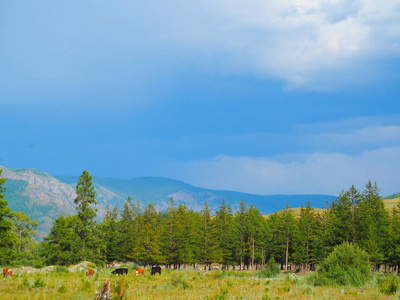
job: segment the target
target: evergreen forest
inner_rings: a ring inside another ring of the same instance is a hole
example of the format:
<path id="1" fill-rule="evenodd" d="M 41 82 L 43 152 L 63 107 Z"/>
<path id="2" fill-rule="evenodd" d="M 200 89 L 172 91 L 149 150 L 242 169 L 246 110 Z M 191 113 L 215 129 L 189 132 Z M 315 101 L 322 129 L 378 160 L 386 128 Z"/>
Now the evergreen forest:
<path id="1" fill-rule="evenodd" d="M 12 211 L 8 208 L 7 193 L 0 169 L 0 266 L 28 266 L 41 267 L 47 265 L 60 265 L 65 266 L 89 260 L 101 266 L 114 261 L 123 262 L 132 261 L 139 265 L 164 265 L 168 268 L 179 268 L 199 265 L 209 269 L 214 262 L 225 267 L 233 266 L 237 269 L 258 270 L 273 258 L 284 269 L 313 270 L 325 260 L 336 246 L 347 243 L 356 245 L 367 253 L 373 269 L 385 269 L 399 270 L 400 260 L 400 209 L 398 205 L 390 211 L 385 210 L 384 203 L 376 183 L 368 182 L 362 192 L 352 186 L 338 195 L 340 196 L 323 210 L 314 210 L 309 202 L 302 206 L 299 213 L 295 215 L 288 205 L 283 210 L 264 217 L 254 205 L 247 206 L 242 199 L 239 211 L 234 212 L 223 200 L 217 212 L 212 213 L 205 202 L 202 212 L 196 212 L 184 205 L 177 205 L 171 197 L 166 211 L 158 211 L 152 204 L 142 207 L 139 202 L 127 197 L 121 212 L 115 207 L 109 207 L 105 217 L 101 222 L 97 221 L 96 196 L 92 182 L 92 176 L 85 170 L 80 177 L 76 189 L 76 214 L 69 216 L 60 215 L 54 222 L 50 232 L 41 243 L 34 239 L 38 224 L 22 212 Z"/>

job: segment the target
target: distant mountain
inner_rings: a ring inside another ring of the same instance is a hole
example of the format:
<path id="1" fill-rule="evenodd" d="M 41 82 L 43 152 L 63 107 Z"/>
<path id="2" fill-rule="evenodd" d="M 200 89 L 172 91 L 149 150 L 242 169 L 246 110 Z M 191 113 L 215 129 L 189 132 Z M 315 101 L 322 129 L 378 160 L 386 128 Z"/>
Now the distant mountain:
<path id="1" fill-rule="evenodd" d="M 166 178 L 154 177 L 144 177 L 132 179 L 127 179 L 105 178 L 93 177 L 93 183 L 97 186 L 102 187 L 126 199 L 129 196 L 145 205 L 152 203 L 159 209 L 163 210 L 171 197 L 178 203 L 186 204 L 190 208 L 197 211 L 203 210 L 204 202 L 207 202 L 211 210 L 215 211 L 220 207 L 222 199 L 231 205 L 233 210 L 238 209 L 240 201 L 243 199 L 248 205 L 253 204 L 264 214 L 268 214 L 283 209 L 287 204 L 292 207 L 298 207 L 303 204 L 305 206 L 309 200 L 313 207 L 321 208 L 326 207 L 327 202 L 331 202 L 337 198 L 331 195 L 275 195 L 267 196 L 244 193 L 232 191 L 217 190 L 213 190 L 192 186 L 181 181 Z M 67 176 L 55 176 L 60 181 L 71 185 L 75 185 L 79 177 Z"/>
<path id="2" fill-rule="evenodd" d="M 181 203 L 196 211 L 201 211 L 206 201 L 212 211 L 218 210 L 223 199 L 236 211 L 239 207 L 239 203 L 243 199 L 248 206 L 252 204 L 260 210 L 262 214 L 269 214 L 281 210 L 287 205 L 291 207 L 300 207 L 303 203 L 304 207 L 309 200 L 313 207 L 320 208 L 326 207 L 327 202 L 331 202 L 337 198 L 331 195 L 275 195 L 265 196 L 232 191 L 212 190 L 192 186 L 183 182 L 167 178 L 153 177 L 146 177 L 130 179 L 123 179 L 94 177 L 93 181 L 96 191 L 98 213 L 99 217 L 103 217 L 107 206 L 116 206 L 120 209 L 128 196 L 139 201 L 144 206 L 152 203 L 160 210 L 165 210 L 170 197 L 174 199 L 177 204 Z M 75 189 L 79 176 L 54 176 L 37 169 L 9 169 L 0 166 L 3 171 L 2 176 L 6 178 L 6 198 L 9 202 L 9 207 L 14 211 L 23 211 L 33 219 L 39 221 L 39 237 L 41 238 L 49 232 L 55 218 L 62 214 L 70 215 L 75 213 L 75 207 L 74 200 L 76 196 Z"/>

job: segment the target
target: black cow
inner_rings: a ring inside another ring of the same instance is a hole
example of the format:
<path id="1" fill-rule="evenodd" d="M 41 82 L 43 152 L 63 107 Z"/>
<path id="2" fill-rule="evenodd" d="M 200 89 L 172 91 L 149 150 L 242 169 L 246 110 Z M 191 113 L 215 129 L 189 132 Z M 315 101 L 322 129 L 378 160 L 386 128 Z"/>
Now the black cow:
<path id="1" fill-rule="evenodd" d="M 159 273 L 161 276 L 161 267 L 159 266 L 154 266 L 156 267 L 152 267 L 151 271 L 151 275 L 156 275 L 154 274 Z"/>
<path id="2" fill-rule="evenodd" d="M 128 274 L 128 268 L 124 267 L 122 268 L 118 268 L 111 272 L 112 274 L 119 275 Z"/>

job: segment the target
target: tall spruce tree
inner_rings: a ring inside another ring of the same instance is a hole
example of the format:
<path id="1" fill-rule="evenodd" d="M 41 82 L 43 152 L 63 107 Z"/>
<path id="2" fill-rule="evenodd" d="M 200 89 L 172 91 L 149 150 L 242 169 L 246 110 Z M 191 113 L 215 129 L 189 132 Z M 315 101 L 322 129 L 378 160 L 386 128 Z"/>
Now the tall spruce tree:
<path id="1" fill-rule="evenodd" d="M 100 241 L 100 233 L 95 219 L 97 211 L 97 209 L 92 207 L 97 204 L 96 197 L 96 192 L 92 183 L 92 177 L 85 169 L 77 182 L 76 191 L 77 196 L 74 201 L 76 205 L 77 214 L 79 222 L 76 227 L 77 233 L 80 238 L 79 242 L 81 251 L 80 252 L 80 256 L 81 260 L 89 260 L 97 262 L 100 262 L 104 260 L 104 245 Z"/>
<path id="2" fill-rule="evenodd" d="M 205 202 L 204 208 L 202 211 L 202 217 L 203 217 L 201 230 L 202 238 L 201 259 L 202 263 L 210 269 L 211 267 L 211 263 L 220 261 L 222 257 L 222 252 L 221 252 L 218 238 L 217 234 L 217 230 L 215 222 L 211 217 L 211 214 L 207 202 Z"/>
<path id="3" fill-rule="evenodd" d="M 4 200 L 5 196 L 6 189 L 4 186 L 6 179 L 1 177 L 2 171 L 4 170 L 0 169 L 0 242 L 1 240 L 0 247 L 0 265 L 6 265 L 10 263 L 15 257 L 14 245 L 16 244 L 16 238 L 12 231 L 13 224 L 10 218 L 11 217 L 10 210 L 8 206 L 8 201 Z"/>
<path id="4" fill-rule="evenodd" d="M 365 208 L 364 210 L 367 215 L 365 218 L 367 220 L 366 225 L 368 229 L 368 239 L 363 243 L 366 250 L 370 256 L 370 259 L 379 269 L 379 265 L 385 262 L 387 258 L 389 231 L 389 216 L 384 206 L 383 200 L 379 194 L 379 190 L 376 183 L 372 184 L 369 180 L 363 193 L 364 200 L 362 204 Z"/>
<path id="5" fill-rule="evenodd" d="M 118 231 L 119 235 L 118 237 L 120 241 L 119 244 L 121 249 L 120 251 L 123 256 L 122 260 L 126 262 L 133 251 L 135 243 L 137 236 L 137 229 L 136 231 L 137 223 L 137 218 L 141 211 L 141 207 L 139 201 L 133 202 L 132 198 L 128 197 L 124 203 L 120 221 L 118 223 Z"/>
<path id="6" fill-rule="evenodd" d="M 230 264 L 234 264 L 234 256 L 233 254 L 235 245 L 234 228 L 234 221 L 232 213 L 230 206 L 227 207 L 225 204 L 225 200 L 223 198 L 220 210 L 216 211 L 215 220 L 217 231 L 217 236 L 219 240 L 220 248 L 222 252 L 222 259 L 221 263 L 226 267 Z"/>
<path id="7" fill-rule="evenodd" d="M 267 231 L 266 223 L 263 217 L 260 213 L 258 209 L 251 204 L 245 216 L 245 224 L 246 240 L 249 266 L 252 271 L 256 264 L 265 261 L 265 253 L 263 253 L 263 244 L 266 239 Z"/>
<path id="8" fill-rule="evenodd" d="M 306 207 L 301 206 L 300 216 L 297 222 L 298 226 L 297 225 L 298 230 L 294 240 L 295 244 L 293 256 L 296 263 L 301 265 L 302 270 L 308 271 L 310 264 L 315 263 L 314 249 L 315 245 L 316 223 L 316 218 L 314 210 L 311 205 L 309 200 Z"/>
<path id="9" fill-rule="evenodd" d="M 77 233 L 76 227 L 79 222 L 77 215 L 70 216 L 66 217 L 62 215 L 54 220 L 50 233 L 45 237 L 41 247 L 41 255 L 45 260 L 45 264 L 50 265 L 66 265 L 75 264 L 81 261 L 81 253 L 80 238 Z"/>
<path id="10" fill-rule="evenodd" d="M 11 213 L 11 218 L 13 222 L 13 227 L 14 233 L 17 237 L 17 252 L 18 260 L 23 261 L 31 260 L 35 258 L 37 243 L 34 238 L 37 234 L 36 230 L 39 224 L 38 222 L 33 220 L 23 212 L 18 211 Z"/>
<path id="11" fill-rule="evenodd" d="M 103 221 L 100 225 L 99 228 L 101 232 L 102 238 L 101 242 L 105 247 L 105 257 L 108 262 L 115 261 L 122 261 L 124 257 L 122 250 L 121 243 L 120 234 L 118 231 L 118 220 L 119 216 L 117 207 L 116 206 L 111 210 L 107 205 L 106 214 Z"/>
<path id="12" fill-rule="evenodd" d="M 133 252 L 129 257 L 132 258 L 139 264 L 151 265 L 155 265 L 164 262 L 164 260 L 161 249 L 161 244 L 160 240 L 163 233 L 163 230 L 161 225 L 160 216 L 157 212 L 156 208 L 151 204 L 149 204 L 141 215 L 138 216 L 137 229 L 137 237 L 135 245 Z"/>
<path id="13" fill-rule="evenodd" d="M 246 219 L 247 209 L 243 198 L 240 203 L 239 209 L 234 216 L 234 220 L 235 226 L 234 230 L 236 242 L 235 255 L 235 261 L 239 263 L 240 270 L 243 270 L 246 262 L 246 255 L 247 251 L 246 244 Z"/>

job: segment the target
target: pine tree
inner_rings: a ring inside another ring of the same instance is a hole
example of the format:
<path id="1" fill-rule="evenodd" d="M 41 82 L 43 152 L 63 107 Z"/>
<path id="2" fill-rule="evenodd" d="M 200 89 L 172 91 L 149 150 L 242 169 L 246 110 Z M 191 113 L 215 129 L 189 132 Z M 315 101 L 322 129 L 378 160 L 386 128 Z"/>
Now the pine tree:
<path id="1" fill-rule="evenodd" d="M 387 242 L 389 235 L 389 217 L 387 212 L 385 209 L 382 199 L 379 194 L 379 190 L 376 183 L 373 186 L 370 180 L 366 185 L 366 188 L 363 193 L 364 200 L 362 204 L 365 208 L 364 211 L 368 214 L 365 218 L 367 221 L 366 228 L 368 228 L 368 239 L 363 243 L 366 250 L 370 256 L 370 260 L 379 268 L 379 265 L 386 261 L 388 248 Z"/>
<path id="2" fill-rule="evenodd" d="M 122 251 L 120 235 L 118 231 L 118 220 L 119 216 L 117 207 L 115 206 L 112 211 L 107 205 L 106 214 L 103 221 L 99 227 L 102 235 L 102 239 L 101 243 L 105 246 L 105 257 L 108 262 L 115 261 L 122 261 L 124 255 Z"/>
<path id="3" fill-rule="evenodd" d="M 236 247 L 234 252 L 235 254 L 235 261 L 239 263 L 240 270 L 244 269 L 245 262 L 247 250 L 246 245 L 246 219 L 247 209 L 245 203 L 242 198 L 240 204 L 239 209 L 234 217 L 234 223 L 235 225 L 234 230 L 234 234 L 236 242 Z"/>
<path id="4" fill-rule="evenodd" d="M 92 183 L 92 177 L 85 169 L 79 179 L 76 189 L 77 196 L 74 201 L 76 205 L 77 214 L 79 222 L 75 228 L 80 239 L 79 241 L 81 249 L 80 254 L 81 260 L 89 260 L 97 262 L 100 262 L 104 260 L 103 252 L 105 252 L 104 245 L 100 241 L 100 233 L 95 220 L 97 209 L 91 207 L 97 204 L 96 197 L 96 192 L 94 191 L 94 187 Z"/>
<path id="5" fill-rule="evenodd" d="M 398 206 L 393 208 L 390 219 L 389 226 L 389 232 L 388 249 L 387 249 L 389 261 L 390 261 L 391 265 L 396 266 L 397 272 L 400 272 L 400 202 L 396 205 Z"/>
<path id="6" fill-rule="evenodd" d="M 45 258 L 45 263 L 49 265 L 68 265 L 77 263 L 81 261 L 81 251 L 80 238 L 77 234 L 76 227 L 79 221 L 78 217 L 75 215 L 66 217 L 62 214 L 60 217 L 56 218 L 51 229 L 51 232 L 45 237 L 41 247 L 41 256 Z"/>
<path id="7" fill-rule="evenodd" d="M 160 220 L 160 217 L 155 208 L 151 203 L 145 209 L 144 213 L 138 216 L 137 229 L 138 230 L 136 243 L 131 256 L 138 264 L 154 265 L 162 263 L 164 261 L 161 250 L 161 244 L 160 239 L 163 233 L 163 231 Z"/>
<path id="8" fill-rule="evenodd" d="M 220 244 L 219 246 L 215 221 L 211 217 L 210 210 L 209 210 L 207 202 L 205 202 L 204 208 L 202 211 L 202 225 L 201 229 L 202 241 L 201 255 L 200 253 L 202 263 L 210 269 L 211 263 L 220 261 L 222 257 L 222 253 L 220 249 Z"/>
<path id="9" fill-rule="evenodd" d="M 15 236 L 12 232 L 12 228 L 13 224 L 10 218 L 11 217 L 10 210 L 8 206 L 8 201 L 4 200 L 5 196 L 6 189 L 4 186 L 6 179 L 1 177 L 2 171 L 0 168 L 0 242 L 1 240 L 0 247 L 0 265 L 7 265 L 15 258 L 15 254 L 14 247 L 17 242 Z"/>
<path id="10" fill-rule="evenodd" d="M 32 260 L 35 256 L 35 252 L 37 244 L 34 238 L 37 234 L 36 231 L 39 224 L 37 221 L 33 221 L 33 220 L 23 212 L 19 211 L 17 212 L 12 212 L 11 217 L 13 224 L 14 233 L 17 237 L 18 242 L 16 246 L 17 246 L 17 254 L 19 260 Z"/>
<path id="11" fill-rule="evenodd" d="M 300 215 L 297 226 L 298 230 L 294 240 L 295 243 L 293 256 L 294 260 L 297 264 L 301 264 L 303 270 L 309 270 L 309 265 L 315 263 L 314 249 L 315 245 L 316 235 L 316 218 L 313 207 L 312 209 L 309 200 L 305 209 L 302 204 L 301 208 Z"/>
<path id="12" fill-rule="evenodd" d="M 135 242 L 137 237 L 137 218 L 141 211 L 141 207 L 139 202 L 134 203 L 131 197 L 128 197 L 123 206 L 123 209 L 121 213 L 121 218 L 118 223 L 118 229 L 120 250 L 122 254 L 122 260 L 126 262 L 133 251 L 135 246 Z"/>
<path id="13" fill-rule="evenodd" d="M 178 252 L 177 250 L 180 246 L 178 242 L 177 236 L 179 228 L 178 227 L 177 212 L 173 198 L 171 197 L 168 205 L 166 211 L 164 220 L 164 233 L 162 237 L 163 249 L 163 253 L 166 263 L 169 268 L 173 265 L 176 269 L 178 261 Z"/>
<path id="14" fill-rule="evenodd" d="M 285 251 L 285 270 L 289 269 L 288 268 L 289 258 L 290 252 L 292 252 L 291 245 L 292 242 L 296 233 L 297 228 L 295 220 L 289 206 L 287 205 L 286 204 L 286 209 L 281 212 L 281 218 L 282 232 L 284 236 L 286 246 Z"/>
<path id="15" fill-rule="evenodd" d="M 232 213 L 230 206 L 226 207 L 224 199 L 222 201 L 221 208 L 216 212 L 215 221 L 217 230 L 217 234 L 221 251 L 222 251 L 222 259 L 221 263 L 226 267 L 230 264 L 234 264 L 234 256 L 233 254 L 235 249 L 234 226 L 234 221 Z"/>

